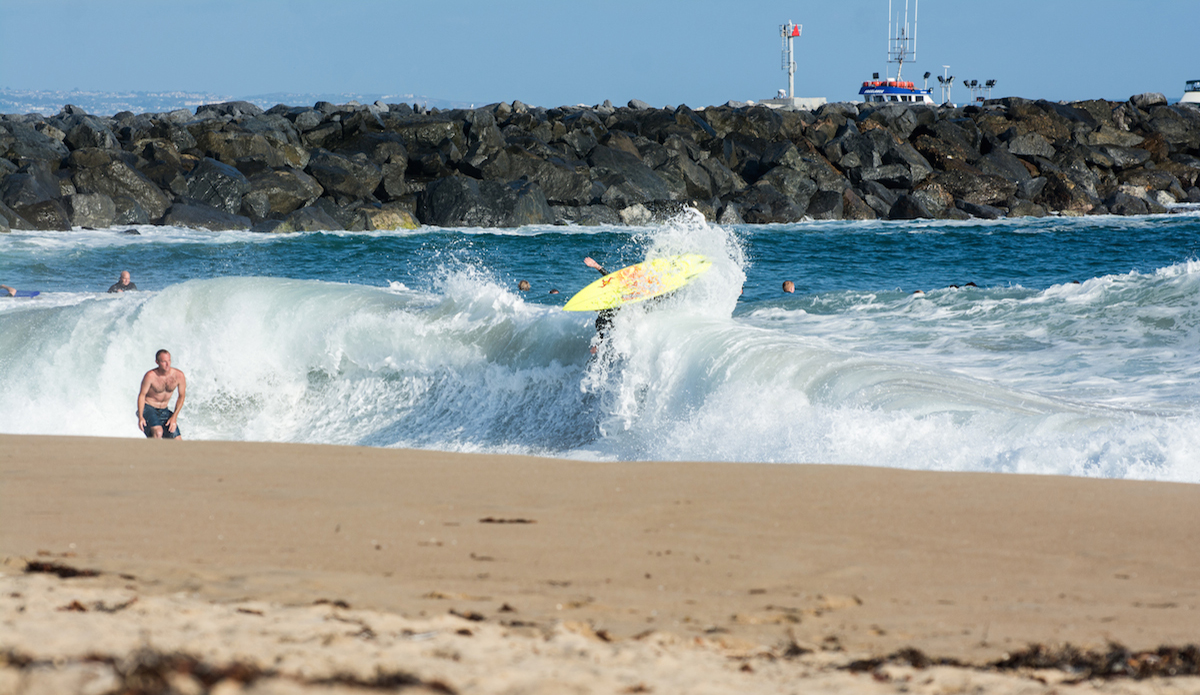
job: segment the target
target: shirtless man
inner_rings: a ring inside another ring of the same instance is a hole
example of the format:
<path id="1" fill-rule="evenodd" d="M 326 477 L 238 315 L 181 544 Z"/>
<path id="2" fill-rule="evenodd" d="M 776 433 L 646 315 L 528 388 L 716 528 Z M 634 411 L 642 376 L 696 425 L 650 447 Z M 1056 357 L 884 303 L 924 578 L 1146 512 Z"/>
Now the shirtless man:
<path id="1" fill-rule="evenodd" d="M 141 383 L 137 401 L 138 424 L 148 438 L 180 439 L 181 435 L 177 423 L 178 414 L 184 403 L 186 395 L 186 376 L 179 370 L 171 367 L 171 355 L 166 349 L 160 349 L 156 354 L 155 360 L 158 366 L 145 374 Z M 174 411 L 169 410 L 171 394 L 178 387 L 178 394 Z"/>

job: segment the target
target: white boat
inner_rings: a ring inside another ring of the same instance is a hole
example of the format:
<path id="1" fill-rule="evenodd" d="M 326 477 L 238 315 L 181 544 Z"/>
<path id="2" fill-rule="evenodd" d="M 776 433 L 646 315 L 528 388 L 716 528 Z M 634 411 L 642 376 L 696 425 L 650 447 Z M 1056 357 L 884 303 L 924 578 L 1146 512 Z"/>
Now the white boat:
<path id="1" fill-rule="evenodd" d="M 888 76 L 881 80 L 878 73 L 874 73 L 873 78 L 862 83 L 859 93 L 867 103 L 893 102 L 935 104 L 929 88 L 918 88 L 912 81 L 904 81 L 902 77 L 903 64 L 907 61 L 916 62 L 916 25 L 919 0 L 914 1 L 913 20 L 911 24 L 911 34 L 908 18 L 908 0 L 904 1 L 903 19 L 892 13 L 892 2 L 889 0 L 889 22 L 888 63 L 897 63 L 897 70 L 895 78 Z M 928 80 L 929 72 L 924 77 Z"/>
<path id="2" fill-rule="evenodd" d="M 1190 80 L 1186 82 L 1185 89 L 1183 96 L 1180 100 L 1180 103 L 1189 103 L 1200 104 L 1200 79 L 1196 80 Z"/>

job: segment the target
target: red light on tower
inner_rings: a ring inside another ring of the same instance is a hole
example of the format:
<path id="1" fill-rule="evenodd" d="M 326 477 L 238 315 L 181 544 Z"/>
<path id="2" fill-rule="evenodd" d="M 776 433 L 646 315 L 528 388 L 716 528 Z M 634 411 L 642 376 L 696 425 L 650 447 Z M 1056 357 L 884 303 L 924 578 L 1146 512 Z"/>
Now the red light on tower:
<path id="1" fill-rule="evenodd" d="M 800 37 L 800 25 L 793 25 L 791 35 L 793 37 Z"/>

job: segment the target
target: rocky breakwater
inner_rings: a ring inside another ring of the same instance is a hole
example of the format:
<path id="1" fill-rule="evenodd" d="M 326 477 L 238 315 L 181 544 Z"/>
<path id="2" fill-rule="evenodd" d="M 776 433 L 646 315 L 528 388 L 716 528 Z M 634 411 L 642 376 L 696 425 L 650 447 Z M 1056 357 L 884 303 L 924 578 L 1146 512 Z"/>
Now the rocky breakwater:
<path id="1" fill-rule="evenodd" d="M 1009 98 L 959 108 L 836 103 L 811 112 L 740 106 L 652 108 L 647 105 L 535 108 L 513 101 L 471 110 L 427 111 L 404 104 L 277 106 L 265 111 L 242 101 L 158 114 L 91 115 L 68 105 L 57 116 L 0 116 L 0 229 L 47 229 L 152 224 L 271 232 L 392 229 L 426 225 L 491 227 L 530 224 L 641 224 L 668 217 L 687 204 L 723 223 L 778 223 L 814 219 L 891 219 L 1160 213 L 1176 202 L 1200 202 L 1200 108 L 1168 103 L 1160 94 L 1143 94 L 1124 102 L 1094 101 L 1059 103 Z"/>

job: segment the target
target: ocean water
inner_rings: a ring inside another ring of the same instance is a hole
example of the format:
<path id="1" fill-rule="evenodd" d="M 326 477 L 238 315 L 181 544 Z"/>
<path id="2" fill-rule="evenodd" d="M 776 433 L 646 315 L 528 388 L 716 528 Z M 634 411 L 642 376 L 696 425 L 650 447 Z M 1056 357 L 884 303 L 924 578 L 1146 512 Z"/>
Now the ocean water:
<path id="1" fill-rule="evenodd" d="M 188 378 L 188 397 L 179 422 L 186 438 L 302 442 L 542 455 L 591 460 L 704 460 L 871 465 L 914 469 L 991 471 L 1200 482 L 1200 215 L 1026 219 L 985 222 L 839 222 L 722 227 L 691 214 L 656 227 L 530 227 L 503 230 L 426 228 L 408 232 L 265 235 L 158 227 L 0 234 L 0 283 L 43 292 L 34 299 L 0 299 L 0 432 L 139 437 L 134 414 L 138 384 L 158 348 L 167 348 Z M 664 301 L 622 309 L 610 338 L 598 346 L 592 314 L 561 311 L 570 295 L 599 276 L 581 262 L 589 254 L 612 270 L 654 255 L 701 252 L 715 261 L 712 270 Z M 130 270 L 139 293 L 105 294 L 121 270 Z M 783 280 L 795 281 L 795 294 L 781 292 Z"/>

